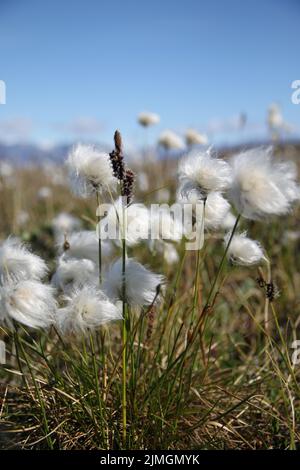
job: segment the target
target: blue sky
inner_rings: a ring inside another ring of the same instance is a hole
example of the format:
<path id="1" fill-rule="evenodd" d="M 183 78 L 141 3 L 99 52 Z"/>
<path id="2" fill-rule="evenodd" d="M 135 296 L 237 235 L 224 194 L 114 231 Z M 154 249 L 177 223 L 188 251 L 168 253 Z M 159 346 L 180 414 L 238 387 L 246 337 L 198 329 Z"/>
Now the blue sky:
<path id="1" fill-rule="evenodd" d="M 299 61 L 299 38 L 300 4 L 299 0 L 262 0 L 258 1 L 218 0 L 203 1 L 199 0 L 116 0 L 112 1 L 80 0 L 0 0 L 0 78 L 7 83 L 7 105 L 0 105 L 0 139 L 30 139 L 46 144 L 53 142 L 87 138 L 110 142 L 114 128 L 120 128 L 128 142 L 140 143 L 143 136 L 136 122 L 136 114 L 143 110 L 155 111 L 161 115 L 161 123 L 151 131 L 150 139 L 154 140 L 160 131 L 168 127 L 180 133 L 191 126 L 204 131 L 214 122 L 220 132 L 214 139 L 233 139 L 242 137 L 233 133 L 226 135 L 221 131 L 241 112 L 247 112 L 249 124 L 245 137 L 262 136 L 265 131 L 264 125 L 267 107 L 273 100 L 280 104 L 287 121 L 300 127 L 300 107 L 291 103 L 291 82 L 300 78 Z"/>

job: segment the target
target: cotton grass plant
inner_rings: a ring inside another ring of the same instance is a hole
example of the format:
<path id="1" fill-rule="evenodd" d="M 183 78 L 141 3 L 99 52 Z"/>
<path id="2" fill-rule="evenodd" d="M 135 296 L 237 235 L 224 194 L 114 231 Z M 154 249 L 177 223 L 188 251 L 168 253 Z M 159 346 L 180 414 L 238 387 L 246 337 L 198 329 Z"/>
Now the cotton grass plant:
<path id="1" fill-rule="evenodd" d="M 126 165 L 121 136 L 117 130 L 114 137 L 114 149 L 108 155 L 91 146 L 81 145 L 74 147 L 67 159 L 74 197 L 66 196 L 65 203 L 72 201 L 72 215 L 62 205 L 51 224 L 56 258 L 45 261 L 17 239 L 9 238 L 0 245 L 0 320 L 10 359 L 4 369 L 16 383 L 15 393 L 6 392 L 2 408 L 7 431 L 16 437 L 15 442 L 25 448 L 102 449 L 270 448 L 275 447 L 296 448 L 300 442 L 297 424 L 299 398 L 299 372 L 291 360 L 289 342 L 298 329 L 297 317 L 278 315 L 276 307 L 293 306 L 297 277 L 288 275 L 293 254 L 280 255 L 282 249 L 277 234 L 279 225 L 273 217 L 287 217 L 300 197 L 294 164 L 276 160 L 271 149 L 253 149 L 224 160 L 211 149 L 195 148 L 178 162 L 178 179 L 168 188 L 170 200 L 192 205 L 193 227 L 206 233 L 202 245 L 193 251 L 186 250 L 187 233 L 181 222 L 162 209 L 158 240 L 149 239 L 152 218 L 146 195 L 141 201 L 134 189 L 135 174 Z M 110 204 L 106 216 L 98 210 L 95 220 L 85 216 L 89 207 L 95 208 L 95 204 Z M 103 226 L 114 223 L 118 229 L 115 240 L 104 240 Z M 147 237 L 135 234 L 135 221 L 144 227 Z M 274 279 L 285 286 L 278 298 Z M 161 167 L 156 161 L 153 171 L 154 180 Z M 195 218 L 198 205 L 202 216 L 200 222 Z"/>

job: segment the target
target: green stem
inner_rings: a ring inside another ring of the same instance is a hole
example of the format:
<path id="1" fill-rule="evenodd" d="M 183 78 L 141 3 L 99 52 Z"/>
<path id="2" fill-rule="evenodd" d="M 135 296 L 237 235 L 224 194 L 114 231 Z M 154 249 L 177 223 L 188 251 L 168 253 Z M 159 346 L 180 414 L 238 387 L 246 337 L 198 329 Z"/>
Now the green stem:
<path id="1" fill-rule="evenodd" d="M 97 368 L 96 358 L 95 351 L 94 343 L 92 333 L 90 333 L 89 337 L 90 341 L 90 345 L 92 353 L 92 358 L 94 374 L 95 378 L 96 394 L 97 396 L 99 409 L 101 422 L 101 432 L 104 433 L 104 425 L 103 412 L 99 383 L 99 378 Z"/>
<path id="2" fill-rule="evenodd" d="M 34 385 L 34 386 L 38 399 L 42 413 L 43 420 L 46 434 L 46 438 L 48 445 L 52 451 L 53 448 L 53 443 L 51 438 L 49 435 L 49 427 L 45 409 L 43 401 L 41 396 L 39 387 L 34 377 L 33 371 L 30 364 L 26 353 L 22 343 L 22 340 L 20 340 L 17 332 L 16 331 L 16 336 L 17 342 L 20 348 L 24 358 L 27 366 Z"/>
<path id="3" fill-rule="evenodd" d="M 100 286 L 102 283 L 102 247 L 101 240 L 100 223 L 101 219 L 100 215 L 97 216 L 98 226 L 98 253 L 99 271 L 99 280 Z M 100 202 L 99 192 L 97 190 L 96 194 L 97 200 L 97 209 L 99 208 Z"/>
<path id="4" fill-rule="evenodd" d="M 201 248 L 198 248 L 197 252 L 196 271 L 194 284 L 193 303 L 192 313 L 190 327 L 193 325 L 195 316 L 198 299 L 198 286 L 200 273 L 200 269 L 201 253 L 202 245 Z M 203 202 L 203 209 L 201 222 L 200 233 L 200 239 L 202 239 L 204 232 L 205 209 L 206 205 L 206 199 L 204 199 Z"/>
<path id="5" fill-rule="evenodd" d="M 127 415 L 127 337 L 128 317 L 127 312 L 126 291 L 126 245 L 125 234 L 122 243 L 122 311 L 123 315 L 122 336 L 123 349 L 122 350 L 122 418 L 123 428 L 122 426 L 123 447 L 126 447 L 126 443 L 127 435 L 126 437 Z M 124 222 L 124 216 L 123 219 Z"/>
<path id="6" fill-rule="evenodd" d="M 223 269 L 227 254 L 232 240 L 236 230 L 241 217 L 241 214 L 239 214 L 236 220 L 232 230 L 231 234 L 224 252 L 216 274 L 215 278 L 208 295 L 204 310 L 205 311 L 209 305 L 216 286 Z"/>

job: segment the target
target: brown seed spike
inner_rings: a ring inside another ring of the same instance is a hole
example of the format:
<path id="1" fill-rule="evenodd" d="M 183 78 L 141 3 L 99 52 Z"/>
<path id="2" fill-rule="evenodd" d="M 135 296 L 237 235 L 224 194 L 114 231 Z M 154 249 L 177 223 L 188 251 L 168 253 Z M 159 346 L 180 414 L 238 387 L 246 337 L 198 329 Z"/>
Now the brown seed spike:
<path id="1" fill-rule="evenodd" d="M 117 130 L 116 130 L 114 135 L 115 149 L 118 154 L 122 153 L 122 138 L 121 133 Z"/>
<path id="2" fill-rule="evenodd" d="M 123 181 L 124 173 L 124 164 L 122 150 L 122 140 L 121 133 L 117 130 L 116 129 L 114 136 L 115 149 L 109 154 L 112 167 L 114 176 L 120 181 Z"/>
<path id="3" fill-rule="evenodd" d="M 133 189 L 135 177 L 134 173 L 130 169 L 126 169 L 125 174 L 123 179 L 122 196 L 128 197 L 127 198 L 127 203 L 129 204 L 131 202 L 133 194 Z"/>

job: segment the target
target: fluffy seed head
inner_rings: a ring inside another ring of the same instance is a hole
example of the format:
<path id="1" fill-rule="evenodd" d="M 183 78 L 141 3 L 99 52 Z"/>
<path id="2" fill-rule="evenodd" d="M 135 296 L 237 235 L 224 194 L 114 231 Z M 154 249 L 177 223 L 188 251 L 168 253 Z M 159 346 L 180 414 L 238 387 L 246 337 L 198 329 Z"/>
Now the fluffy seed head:
<path id="1" fill-rule="evenodd" d="M 180 188 L 177 194 L 177 199 L 179 203 L 184 204 L 193 204 L 193 212 L 195 212 L 194 206 L 202 204 L 201 214 L 204 210 L 204 225 L 206 229 L 217 229 L 222 225 L 224 220 L 230 209 L 230 205 L 227 200 L 223 197 L 222 193 L 218 191 L 214 191 L 210 192 L 205 196 L 199 189 L 194 187 L 190 187 L 189 189 L 185 188 L 185 190 Z"/>
<path id="2" fill-rule="evenodd" d="M 205 221 L 205 227 L 209 229 L 217 229 L 222 225 L 223 221 L 230 209 L 230 205 L 226 199 L 222 195 L 220 192 L 210 192 L 207 197 L 205 205 L 204 219 Z"/>
<path id="3" fill-rule="evenodd" d="M 81 226 L 81 221 L 77 218 L 65 212 L 63 212 L 59 214 L 53 219 L 51 224 L 53 229 L 54 233 L 56 239 L 61 238 L 66 234 L 79 230 Z"/>
<path id="4" fill-rule="evenodd" d="M 37 195 L 39 199 L 47 199 L 51 197 L 52 195 L 52 191 L 50 187 L 44 186 L 38 190 L 38 191 Z"/>
<path id="5" fill-rule="evenodd" d="M 208 139 L 206 135 L 200 133 L 194 129 L 188 129 L 185 134 L 185 137 L 187 145 L 207 145 L 208 143 Z"/>
<path id="6" fill-rule="evenodd" d="M 268 124 L 271 130 L 272 129 L 278 129 L 282 128 L 284 123 L 280 108 L 279 107 L 276 103 L 272 103 L 274 104 L 271 104 L 268 110 Z"/>
<path id="7" fill-rule="evenodd" d="M 247 150 L 233 157 L 231 161 L 234 177 L 233 184 L 229 196 L 239 212 L 245 217 L 251 219 L 258 219 L 266 216 L 286 214 L 289 211 L 293 202 L 300 198 L 300 193 L 299 187 L 296 182 L 297 174 L 296 165 L 292 162 L 279 162 L 274 160 L 272 153 L 272 147 Z"/>
<path id="8" fill-rule="evenodd" d="M 180 190 L 183 194 L 189 192 L 194 188 L 205 195 L 210 191 L 224 191 L 229 187 L 232 181 L 232 170 L 227 162 L 212 155 L 212 149 L 208 149 L 205 151 L 192 151 L 180 161 L 178 170 L 180 185 Z"/>
<path id="9" fill-rule="evenodd" d="M 150 127 L 148 126 L 154 125 L 160 122 L 160 116 L 157 114 L 150 112 L 143 112 L 138 115 L 138 120 L 139 124 L 145 127 Z"/>
<path id="10" fill-rule="evenodd" d="M 87 285 L 81 288 L 77 288 L 72 291 L 70 295 L 65 297 L 66 306 L 64 308 L 60 308 L 57 313 L 57 321 L 59 328 L 63 334 L 71 333 L 84 334 L 91 330 L 93 330 L 104 324 L 117 320 L 121 320 L 122 316 L 117 306 L 113 304 L 103 292 L 94 286 Z"/>
<path id="11" fill-rule="evenodd" d="M 8 282 L 4 286 L 0 288 L 0 302 L 2 314 L 2 319 L 9 327 L 13 327 L 13 320 L 32 328 L 48 328 L 55 320 L 55 316 L 57 305 L 54 296 L 54 290 L 51 286 L 45 285 L 39 282 L 30 280 L 25 280 L 17 283 Z"/>
<path id="12" fill-rule="evenodd" d="M 126 299 L 129 305 L 142 307 L 142 306 L 150 304 L 155 301 L 157 294 L 157 290 L 164 280 L 163 276 L 153 273 L 136 261 L 132 259 L 127 259 L 126 262 L 125 276 L 126 292 Z M 122 260 L 120 257 L 110 268 L 106 274 L 103 288 L 109 297 L 115 300 L 122 300 L 122 288 L 123 284 L 122 265 Z"/>
<path id="13" fill-rule="evenodd" d="M 170 130 L 165 130 L 159 137 L 158 144 L 162 146 L 165 150 L 172 150 L 170 149 L 177 150 L 182 150 L 184 147 L 184 143 L 180 136 L 179 136 L 172 131 Z"/>
<path id="14" fill-rule="evenodd" d="M 168 265 L 172 265 L 178 262 L 179 260 L 179 256 L 176 248 L 174 244 L 172 243 L 166 242 L 162 240 L 150 240 L 149 245 L 149 247 L 153 254 L 158 254 L 163 257 L 166 262 Z"/>
<path id="15" fill-rule="evenodd" d="M 16 238 L 9 238 L 0 245 L 0 283 L 4 284 L 4 283 L 9 281 L 32 280 L 41 280 L 46 274 L 48 270 L 44 261 L 38 256 L 32 253 Z"/>
<path id="16" fill-rule="evenodd" d="M 68 292 L 75 287 L 80 287 L 87 283 L 91 284 L 96 283 L 97 279 L 97 273 L 98 271 L 94 262 L 88 259 L 74 259 L 66 258 L 64 254 L 59 258 L 57 268 L 50 282 L 57 288 L 65 292 Z"/>
<path id="17" fill-rule="evenodd" d="M 231 262 L 242 265 L 253 265 L 258 263 L 263 260 L 266 260 L 262 248 L 258 242 L 247 237 L 247 231 L 239 234 L 234 235 L 232 239 L 228 250 L 227 255 Z M 230 236 L 229 232 L 224 238 L 224 245 L 227 246 Z"/>
<path id="18" fill-rule="evenodd" d="M 67 164 L 69 169 L 73 190 L 77 195 L 85 197 L 97 191 L 101 192 L 109 190 L 114 191 L 115 190 L 117 181 L 113 174 L 109 155 L 103 152 L 98 151 L 96 148 L 90 145 L 77 144 L 70 153 L 67 160 Z"/>
<path id="19" fill-rule="evenodd" d="M 73 258 L 78 259 L 88 259 L 97 264 L 98 258 L 98 239 L 96 231 L 91 231 L 83 230 L 85 231 L 74 232 L 67 236 L 68 249 L 64 253 L 64 259 L 69 259 Z M 111 243 L 107 240 L 103 240 L 101 244 L 102 253 L 103 257 L 108 257 L 111 252 Z M 64 248 L 64 243 L 59 246 L 60 253 L 62 253 Z"/>
<path id="20" fill-rule="evenodd" d="M 233 228 L 235 224 L 236 220 L 236 218 L 230 210 L 229 210 L 222 221 L 221 225 L 223 229 L 228 230 Z"/>

